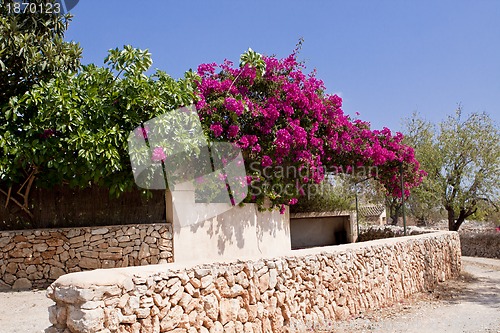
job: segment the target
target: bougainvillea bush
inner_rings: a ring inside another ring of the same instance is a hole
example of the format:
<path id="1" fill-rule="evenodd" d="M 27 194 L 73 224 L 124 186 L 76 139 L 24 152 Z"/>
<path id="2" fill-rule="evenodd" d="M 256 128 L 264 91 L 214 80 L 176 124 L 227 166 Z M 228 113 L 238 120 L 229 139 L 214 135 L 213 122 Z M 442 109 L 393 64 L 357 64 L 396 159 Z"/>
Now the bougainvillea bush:
<path id="1" fill-rule="evenodd" d="M 409 195 L 409 190 L 420 183 L 423 176 L 411 147 L 402 144 L 402 133 L 392 134 L 389 129 L 371 130 L 369 123 L 357 119 L 353 120 L 342 111 L 342 100 L 339 96 L 327 94 L 324 83 L 316 77 L 314 72 L 307 73 L 304 65 L 298 61 L 296 52 L 281 60 L 273 56 L 263 56 L 249 49 L 241 58 L 239 67 L 227 60 L 220 64 L 201 64 L 198 68 L 199 81 L 197 86 L 199 99 L 196 105 L 200 119 L 211 141 L 229 141 L 241 148 L 244 155 L 248 175 L 247 180 L 251 189 L 246 199 L 249 202 L 256 202 L 262 206 L 266 198 L 270 199 L 272 206 L 280 206 L 282 210 L 285 204 L 295 204 L 301 196 L 307 195 L 310 187 L 321 183 L 328 172 L 354 173 L 363 169 L 368 177 L 375 176 L 385 187 L 390 194 L 401 198 L 400 169 L 402 164 L 405 177 L 405 195 Z"/>

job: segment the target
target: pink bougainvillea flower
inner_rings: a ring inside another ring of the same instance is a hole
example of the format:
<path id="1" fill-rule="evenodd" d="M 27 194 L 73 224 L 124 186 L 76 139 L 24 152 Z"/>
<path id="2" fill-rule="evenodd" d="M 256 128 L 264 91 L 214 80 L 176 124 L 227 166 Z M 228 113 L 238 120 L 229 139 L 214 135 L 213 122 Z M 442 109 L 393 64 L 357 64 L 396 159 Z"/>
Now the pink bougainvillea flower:
<path id="1" fill-rule="evenodd" d="M 157 162 L 163 161 L 166 159 L 166 155 L 163 148 L 161 147 L 155 147 L 152 153 L 151 159 L 152 161 Z"/>
<path id="2" fill-rule="evenodd" d="M 213 123 L 210 127 L 211 131 L 212 131 L 214 136 L 216 137 L 220 137 L 222 135 L 223 131 L 223 129 L 220 123 Z"/>
<path id="3" fill-rule="evenodd" d="M 229 61 L 219 65 L 213 63 L 199 65 L 198 70 L 201 79 L 196 82 L 197 110 L 203 127 L 210 130 L 212 139 L 219 141 L 228 141 L 242 150 L 242 154 L 249 164 L 260 161 L 260 169 L 272 166 L 292 167 L 302 171 L 302 176 L 273 179 L 273 184 L 283 185 L 292 184 L 294 189 L 293 193 L 280 193 L 272 199 L 273 206 L 292 204 L 306 193 L 301 185 L 313 181 L 320 184 L 329 169 L 349 174 L 360 168 L 376 167 L 368 176 L 376 176 L 378 181 L 385 187 L 389 195 L 400 196 L 399 165 L 403 164 L 405 175 L 405 194 L 422 181 L 422 174 L 412 148 L 403 144 L 402 133 L 391 133 L 390 129 L 371 130 L 368 122 L 353 118 L 343 113 L 341 96 L 327 94 L 323 81 L 317 78 L 315 71 L 306 74 L 304 64 L 297 61 L 297 54 L 293 53 L 282 59 L 271 56 L 262 56 L 266 70 L 259 74 L 256 69 L 248 65 L 240 67 Z M 265 191 L 259 191 L 259 195 L 251 200 L 262 203 L 267 195 Z M 251 186 L 268 186 L 257 179 Z M 251 168 L 246 171 L 259 172 Z"/>
<path id="4" fill-rule="evenodd" d="M 239 126 L 235 125 L 230 125 L 228 129 L 228 138 L 233 138 L 237 136 L 239 131 Z"/>
<path id="5" fill-rule="evenodd" d="M 271 166 L 273 162 L 271 158 L 267 155 L 262 157 L 262 163 L 261 161 L 262 167 L 266 167 Z"/>

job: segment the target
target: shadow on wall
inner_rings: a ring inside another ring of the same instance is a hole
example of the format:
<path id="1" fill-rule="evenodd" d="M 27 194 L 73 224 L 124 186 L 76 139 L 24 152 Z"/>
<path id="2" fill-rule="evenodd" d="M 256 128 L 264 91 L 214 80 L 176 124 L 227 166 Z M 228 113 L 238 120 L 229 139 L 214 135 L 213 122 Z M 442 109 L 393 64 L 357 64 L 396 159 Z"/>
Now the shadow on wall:
<path id="1" fill-rule="evenodd" d="M 190 203 L 190 210 L 198 212 L 194 218 L 195 223 L 187 224 L 179 220 L 182 214 L 174 214 L 174 262 L 199 261 L 211 261 L 225 259 L 236 259 L 259 256 L 260 257 L 279 255 L 291 250 L 290 236 L 289 213 L 287 208 L 285 214 L 281 214 L 277 211 L 270 211 L 259 212 L 256 204 L 249 204 L 233 207 L 223 204 L 212 204 Z M 216 215 L 209 210 L 223 211 Z"/>

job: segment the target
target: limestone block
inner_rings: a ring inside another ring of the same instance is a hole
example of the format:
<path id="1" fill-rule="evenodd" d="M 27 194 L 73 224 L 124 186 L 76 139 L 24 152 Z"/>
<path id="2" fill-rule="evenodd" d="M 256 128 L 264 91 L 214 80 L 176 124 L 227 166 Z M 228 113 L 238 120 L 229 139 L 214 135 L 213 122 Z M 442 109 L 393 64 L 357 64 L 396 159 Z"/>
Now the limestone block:
<path id="1" fill-rule="evenodd" d="M 11 290 L 11 286 L 6 283 L 2 280 L 0 278 L 0 291 L 4 291 Z"/>
<path id="2" fill-rule="evenodd" d="M 261 275 L 259 279 L 259 286 L 258 286 L 260 293 L 262 293 L 268 289 L 270 284 L 269 283 L 269 277 L 270 277 L 269 273 L 265 273 Z"/>
<path id="3" fill-rule="evenodd" d="M 170 298 L 170 302 L 172 305 L 176 305 L 180 301 L 183 296 L 184 292 L 183 292 L 184 290 L 182 286 L 179 286 L 177 290 Z M 173 286 L 171 287 L 177 286 L 177 284 Z"/>
<path id="4" fill-rule="evenodd" d="M 224 325 L 230 321 L 234 321 L 238 319 L 237 318 L 240 306 L 239 301 L 236 299 L 222 299 L 220 302 L 220 319 L 222 324 Z"/>
<path id="5" fill-rule="evenodd" d="M 69 243 L 71 244 L 75 244 L 82 243 L 85 241 L 85 237 L 86 236 L 83 235 L 79 236 L 69 239 Z M 65 243 L 61 240 L 53 240 L 56 242 L 52 243 L 55 245 L 51 245 L 51 244 L 48 239 L 47 244 L 50 246 L 59 246 L 64 244 Z"/>
<path id="6" fill-rule="evenodd" d="M 13 242 L 17 243 L 22 242 L 26 242 L 28 240 L 26 236 L 21 235 L 17 235 L 13 237 Z"/>
<path id="7" fill-rule="evenodd" d="M 10 257 L 17 258 L 27 258 L 32 256 L 32 250 L 29 248 L 23 248 L 21 249 L 16 249 L 9 252 Z M 6 250 L 3 251 L 6 252 Z M 54 253 L 55 255 L 55 250 Z"/>
<path id="8" fill-rule="evenodd" d="M 146 238 L 145 236 L 144 242 L 149 244 L 153 244 L 157 242 L 155 241 L 158 240 L 154 237 L 148 236 Z"/>
<path id="9" fill-rule="evenodd" d="M 226 333 L 236 333 L 235 324 L 236 323 L 232 322 L 233 321 L 229 322 L 223 326 L 223 331 Z"/>
<path id="10" fill-rule="evenodd" d="M 66 273 L 63 268 L 57 267 L 51 267 L 50 271 L 49 276 L 50 279 L 55 280 Z"/>
<path id="11" fill-rule="evenodd" d="M 34 244 L 33 247 L 33 251 L 38 252 L 43 252 L 47 250 L 49 246 L 48 244 L 44 243 L 40 243 L 38 244 Z"/>
<path id="12" fill-rule="evenodd" d="M 191 301 L 193 297 L 188 293 L 183 293 L 181 298 L 178 304 L 183 307 L 183 308 L 185 311 L 187 307 Z"/>
<path id="13" fill-rule="evenodd" d="M 64 326 L 66 322 L 67 316 L 67 314 L 66 307 L 56 306 L 58 305 L 53 305 L 48 308 L 49 316 L 49 322 L 55 326 Z"/>
<path id="14" fill-rule="evenodd" d="M 14 262 L 11 262 L 6 265 L 5 273 L 6 272 L 11 274 L 15 274 L 17 272 L 18 264 Z"/>
<path id="15" fill-rule="evenodd" d="M 93 229 L 91 233 L 93 235 L 101 235 L 105 234 L 109 232 L 109 229 L 107 228 L 99 228 L 97 229 Z"/>
<path id="16" fill-rule="evenodd" d="M 212 328 L 210 329 L 210 333 L 224 333 L 224 327 L 221 323 L 217 321 L 218 322 L 214 322 L 214 324 Z"/>
<path id="17" fill-rule="evenodd" d="M 214 279 L 212 275 L 207 275 L 201 278 L 201 288 L 203 289 L 207 288 L 213 283 Z"/>
<path id="18" fill-rule="evenodd" d="M 149 245 L 146 243 L 142 243 L 138 254 L 138 258 L 139 260 L 144 259 L 150 256 L 151 255 L 149 251 Z"/>
<path id="19" fill-rule="evenodd" d="M 273 289 L 275 288 L 277 284 L 278 272 L 276 269 L 270 269 L 269 274 L 269 289 Z"/>
<path id="20" fill-rule="evenodd" d="M 47 296 L 56 302 L 59 302 L 69 304 L 74 304 L 81 303 L 92 300 L 96 295 L 95 290 L 85 289 L 81 289 L 71 285 L 67 286 L 56 287 L 50 286 L 47 290 Z"/>
<path id="21" fill-rule="evenodd" d="M 80 309 L 85 310 L 91 310 L 104 307 L 104 301 L 87 301 L 81 304 L 80 305 Z"/>
<path id="22" fill-rule="evenodd" d="M 104 314 L 104 310 L 100 308 L 89 310 L 83 310 L 73 306 L 68 306 L 67 323 L 67 327 L 73 332 L 78 333 L 93 332 L 97 332 L 104 329 L 104 323 L 105 319 Z"/>
<path id="23" fill-rule="evenodd" d="M 161 320 L 160 324 L 160 328 L 162 332 L 166 332 L 172 330 L 178 326 L 181 320 L 183 314 L 183 310 L 181 306 L 176 306 L 171 309 L 170 310 L 166 316 Z"/>
<path id="24" fill-rule="evenodd" d="M 135 314 L 138 319 L 141 319 L 148 318 L 150 315 L 151 310 L 148 308 L 140 308 L 135 310 Z"/>
<path id="25" fill-rule="evenodd" d="M 0 248 L 2 249 L 6 246 L 11 242 L 11 237 L 7 236 L 5 236 L 0 238 Z"/>
<path id="26" fill-rule="evenodd" d="M 124 316 L 120 316 L 120 323 L 125 324 L 132 324 L 138 321 L 136 315 L 122 315 Z"/>
<path id="27" fill-rule="evenodd" d="M 98 252 L 99 259 L 106 260 L 119 260 L 122 258 L 122 254 L 120 253 L 104 252 L 100 252 L 99 254 Z"/>
<path id="28" fill-rule="evenodd" d="M 82 268 L 89 269 L 95 269 L 100 268 L 100 264 L 99 260 L 95 258 L 90 258 L 84 257 L 79 261 L 78 265 Z"/>
<path id="29" fill-rule="evenodd" d="M 12 289 L 17 290 L 27 290 L 32 288 L 32 282 L 26 278 L 20 278 L 16 280 L 12 286 Z"/>
<path id="30" fill-rule="evenodd" d="M 219 302 L 215 296 L 215 295 L 211 294 L 203 297 L 203 308 L 206 313 L 206 314 L 211 320 L 216 321 L 219 315 Z"/>
<path id="31" fill-rule="evenodd" d="M 160 324 L 157 316 L 154 317 L 151 317 L 140 320 L 141 328 L 141 332 L 148 333 L 159 333 L 160 331 Z"/>

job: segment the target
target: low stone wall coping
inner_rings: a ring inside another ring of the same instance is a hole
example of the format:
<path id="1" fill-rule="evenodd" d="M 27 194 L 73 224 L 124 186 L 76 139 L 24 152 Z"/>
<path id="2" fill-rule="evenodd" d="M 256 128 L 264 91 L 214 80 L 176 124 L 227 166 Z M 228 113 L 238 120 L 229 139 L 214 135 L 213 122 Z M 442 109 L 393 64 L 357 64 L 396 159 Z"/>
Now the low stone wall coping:
<path id="1" fill-rule="evenodd" d="M 60 277 L 52 284 L 56 286 L 67 286 L 69 285 L 81 288 L 85 288 L 93 286 L 106 286 L 115 285 L 126 289 L 132 282 L 132 278 L 152 276 L 158 274 L 178 273 L 180 270 L 189 269 L 200 267 L 201 268 L 211 267 L 214 263 L 210 263 L 200 262 L 171 263 L 163 264 L 140 266 L 125 267 L 112 269 L 98 269 L 90 271 L 79 272 L 67 274 Z M 375 240 L 368 242 L 352 243 L 339 245 L 293 250 L 283 256 L 277 257 L 246 257 L 236 261 L 232 260 L 223 261 L 219 261 L 215 264 L 225 265 L 240 264 L 250 261 L 254 261 L 274 259 L 287 259 L 319 255 L 327 253 L 339 253 L 351 250 L 359 250 L 369 248 L 375 248 L 399 243 L 403 243 L 413 239 L 417 241 L 424 238 L 431 238 L 441 234 L 443 235 L 457 233 L 453 231 L 436 231 L 423 234 Z"/>

